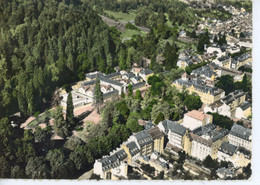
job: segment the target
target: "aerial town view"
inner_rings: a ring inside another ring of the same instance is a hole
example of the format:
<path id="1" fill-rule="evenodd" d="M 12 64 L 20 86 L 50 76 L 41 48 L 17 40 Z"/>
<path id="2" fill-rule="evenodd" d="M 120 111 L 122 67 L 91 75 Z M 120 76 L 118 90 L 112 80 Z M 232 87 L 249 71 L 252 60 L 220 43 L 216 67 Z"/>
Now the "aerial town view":
<path id="1" fill-rule="evenodd" d="M 87 0 L 0 0 L 0 179 L 52 179 L 101 180 L 251 180 L 252 137 L 252 0 Z"/>

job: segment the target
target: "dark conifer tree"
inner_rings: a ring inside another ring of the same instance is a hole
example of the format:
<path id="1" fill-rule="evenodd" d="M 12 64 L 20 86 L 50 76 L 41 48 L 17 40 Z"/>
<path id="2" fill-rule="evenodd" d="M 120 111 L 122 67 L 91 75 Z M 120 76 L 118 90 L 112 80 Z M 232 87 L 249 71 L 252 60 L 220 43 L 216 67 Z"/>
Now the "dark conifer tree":
<path id="1" fill-rule="evenodd" d="M 68 123 L 73 123 L 74 114 L 73 112 L 74 108 L 73 103 L 72 96 L 71 92 L 69 92 L 67 102 L 66 117 L 67 124 Z"/>

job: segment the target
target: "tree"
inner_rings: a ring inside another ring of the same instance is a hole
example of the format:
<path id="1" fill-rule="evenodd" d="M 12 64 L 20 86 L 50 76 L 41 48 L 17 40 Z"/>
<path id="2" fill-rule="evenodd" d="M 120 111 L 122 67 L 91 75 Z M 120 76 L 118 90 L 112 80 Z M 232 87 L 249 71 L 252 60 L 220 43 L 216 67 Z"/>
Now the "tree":
<path id="1" fill-rule="evenodd" d="M 47 129 L 49 128 L 45 129 L 42 129 L 42 128 L 38 126 L 38 128 L 37 126 L 34 133 L 35 139 L 36 141 L 40 143 L 48 141 L 51 137 L 51 130 Z"/>
<path id="2" fill-rule="evenodd" d="M 100 178 L 101 180 L 100 175 L 96 175 L 95 173 L 92 173 L 89 179 L 91 180 L 95 179 L 96 180 L 100 180 Z"/>
<path id="3" fill-rule="evenodd" d="M 139 89 L 136 91 L 135 98 L 136 99 L 141 101 L 142 99 L 141 93 Z"/>
<path id="4" fill-rule="evenodd" d="M 208 155 L 203 161 L 203 165 L 207 168 L 213 169 L 217 169 L 218 167 L 218 162 L 217 161 L 212 159 L 210 155 Z"/>
<path id="5" fill-rule="evenodd" d="M 0 156 L 0 165 L 1 163 L 0 168 L 0 177 L 3 178 L 8 178 L 10 176 L 11 166 L 9 162 L 4 156 Z"/>
<path id="6" fill-rule="evenodd" d="M 235 89 L 233 77 L 229 75 L 223 75 L 225 76 L 221 76 L 216 84 L 216 88 L 217 87 L 224 90 L 227 93 L 225 94 L 229 94 L 229 93 L 234 91 Z"/>
<path id="7" fill-rule="evenodd" d="M 201 108 L 202 104 L 200 97 L 198 95 L 192 94 L 194 95 L 189 95 L 185 97 L 184 103 L 188 110 L 189 111 L 193 110 L 197 110 L 197 109 Z"/>
<path id="8" fill-rule="evenodd" d="M 131 97 L 133 94 L 133 89 L 132 84 L 129 84 L 128 87 L 128 97 Z"/>
<path id="9" fill-rule="evenodd" d="M 244 92 L 248 92 L 248 83 L 247 76 L 248 75 L 244 74 L 242 82 L 242 87 Z"/>
<path id="10" fill-rule="evenodd" d="M 63 110 L 61 106 L 58 106 L 56 109 L 56 113 L 54 117 L 54 132 L 58 135 L 62 137 L 64 137 L 68 135 L 69 134 L 68 130 L 68 126 L 65 120 L 64 119 L 63 113 L 62 110 Z"/>
<path id="11" fill-rule="evenodd" d="M 225 128 L 229 130 L 231 130 L 232 127 L 234 123 L 233 120 L 232 121 L 229 117 L 221 115 L 220 115 L 217 113 L 209 113 L 207 114 L 212 114 L 213 116 L 213 124 L 217 125 L 223 128 Z"/>
<path id="12" fill-rule="evenodd" d="M 46 163 L 46 159 L 43 158 L 45 157 L 32 157 L 28 162 L 25 169 L 25 172 L 28 177 L 34 179 L 45 179 L 50 178 L 49 170 L 50 172 L 50 170 L 47 164 Z"/>
<path id="13" fill-rule="evenodd" d="M 70 92 L 69 91 L 67 101 L 66 116 L 66 122 L 69 124 L 73 125 L 74 112 L 73 111 L 74 109 L 72 97 L 72 93 Z"/>
<path id="14" fill-rule="evenodd" d="M 99 113 L 99 108 L 100 106 L 103 102 L 103 94 L 101 90 L 100 81 L 99 77 L 97 77 L 95 85 L 95 88 L 94 95 L 95 104 L 97 107 Z"/>
<path id="15" fill-rule="evenodd" d="M 157 116 L 155 120 L 154 121 L 155 124 L 157 125 L 157 124 L 165 119 L 163 114 L 161 111 Z"/>
<path id="16" fill-rule="evenodd" d="M 251 167 L 251 163 L 250 163 L 245 167 L 243 167 L 243 173 L 245 173 L 246 177 L 246 179 L 250 178 L 250 177 L 252 173 Z"/>

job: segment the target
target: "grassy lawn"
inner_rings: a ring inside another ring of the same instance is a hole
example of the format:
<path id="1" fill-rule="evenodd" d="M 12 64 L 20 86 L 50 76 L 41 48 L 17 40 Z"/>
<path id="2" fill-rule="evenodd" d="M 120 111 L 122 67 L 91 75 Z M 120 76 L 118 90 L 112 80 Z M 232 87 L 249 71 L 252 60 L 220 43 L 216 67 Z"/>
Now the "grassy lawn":
<path id="1" fill-rule="evenodd" d="M 112 16 L 116 19 L 120 21 L 130 22 L 128 21 L 133 20 L 134 20 L 136 15 L 135 11 L 132 11 L 128 13 L 118 12 L 107 10 L 103 11 L 110 16 Z"/>
<path id="2" fill-rule="evenodd" d="M 55 110 L 50 109 L 50 110 L 45 111 L 44 113 L 38 116 L 38 117 L 28 124 L 28 127 L 34 127 L 38 125 L 39 124 L 44 122 L 46 118 L 50 118 L 49 119 L 53 118 L 55 114 Z"/>
<path id="3" fill-rule="evenodd" d="M 124 39 L 132 39 L 130 38 L 134 35 L 142 34 L 140 35 L 145 35 L 146 33 L 142 31 L 133 30 L 129 29 L 126 29 L 123 33 L 122 31 L 121 38 Z"/>

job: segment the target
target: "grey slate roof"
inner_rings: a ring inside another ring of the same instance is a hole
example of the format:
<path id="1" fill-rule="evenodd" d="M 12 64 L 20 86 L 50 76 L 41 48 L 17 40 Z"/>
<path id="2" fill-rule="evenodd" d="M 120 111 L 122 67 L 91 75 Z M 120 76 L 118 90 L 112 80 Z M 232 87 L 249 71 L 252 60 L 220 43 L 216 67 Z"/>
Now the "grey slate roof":
<path id="1" fill-rule="evenodd" d="M 104 77 L 111 78 L 118 76 L 121 76 L 120 72 L 116 72 L 114 73 L 108 74 Z"/>
<path id="2" fill-rule="evenodd" d="M 239 56 L 237 56 L 231 59 L 233 60 L 231 62 L 234 64 L 245 61 L 246 60 L 252 56 L 248 53 L 245 53 Z"/>
<path id="3" fill-rule="evenodd" d="M 90 80 L 92 81 L 89 81 L 81 83 L 81 86 L 91 85 L 95 84 L 95 80 Z"/>
<path id="4" fill-rule="evenodd" d="M 146 75 L 148 75 L 154 73 L 151 69 L 146 69 L 144 70 L 143 70 L 139 73 Z"/>
<path id="5" fill-rule="evenodd" d="M 145 86 L 146 83 L 144 82 L 138 82 L 140 83 L 132 84 L 132 86 L 133 90 L 137 89 L 141 87 Z"/>
<path id="6" fill-rule="evenodd" d="M 217 59 L 221 62 L 224 62 L 228 60 L 229 58 L 229 56 L 227 55 L 223 56 L 222 56 L 219 58 Z"/>
<path id="7" fill-rule="evenodd" d="M 138 143 L 141 147 L 151 143 L 153 142 L 153 140 L 149 133 L 148 134 L 147 130 L 144 130 L 134 135 L 136 138 Z"/>
<path id="8" fill-rule="evenodd" d="M 118 93 L 118 90 L 113 90 L 115 91 L 106 92 L 108 93 L 103 94 L 103 99 L 104 99 L 108 98 L 113 95 L 118 95 L 119 91 Z"/>
<path id="9" fill-rule="evenodd" d="M 191 74 L 194 74 L 198 76 L 203 76 L 211 78 L 212 75 L 216 75 L 214 76 L 218 75 L 212 70 L 211 69 L 209 65 L 205 65 L 207 66 L 203 66 L 200 68 L 196 69 L 191 72 Z"/>
<path id="10" fill-rule="evenodd" d="M 229 104 L 239 98 L 245 95 L 246 94 L 242 91 L 244 90 L 234 90 L 236 91 L 232 92 L 223 98 L 222 97 L 222 102 L 225 102 L 223 103 Z"/>
<path id="11" fill-rule="evenodd" d="M 140 151 L 135 142 L 131 142 L 127 144 L 126 147 L 130 149 L 129 150 L 131 156 L 134 156 L 140 152 Z"/>
<path id="12" fill-rule="evenodd" d="M 236 151 L 238 147 L 227 142 L 223 142 L 220 147 L 219 150 L 220 151 L 231 156 L 233 156 L 233 155 Z"/>
<path id="13" fill-rule="evenodd" d="M 180 79 L 175 80 L 173 83 L 187 86 L 188 87 L 192 86 L 193 84 L 194 88 L 195 88 L 199 91 L 204 92 L 202 93 L 206 93 L 210 92 L 211 95 L 217 95 L 224 91 L 215 87 L 212 87 L 200 84 L 198 81 L 192 80 L 184 80 L 180 78 Z"/>
<path id="14" fill-rule="evenodd" d="M 252 133 L 251 134 L 251 129 L 249 129 L 235 123 L 232 127 L 229 134 L 233 135 L 240 138 L 250 141 L 251 141 L 251 137 L 250 137 Z"/>
<path id="15" fill-rule="evenodd" d="M 216 129 L 216 125 L 214 124 L 207 124 L 207 125 L 199 127 L 192 131 L 192 133 L 197 134 L 195 135 L 201 136 L 205 135 L 209 136 L 211 141 L 214 142 L 218 140 L 228 134 L 228 130 L 227 129 L 223 129 L 218 131 L 214 130 Z"/>
<path id="16" fill-rule="evenodd" d="M 100 81 L 103 81 L 108 83 L 111 84 L 122 87 L 123 85 L 123 84 L 117 81 L 109 79 L 110 78 L 105 78 L 107 77 L 100 75 L 102 76 L 99 76 Z"/>
<path id="17" fill-rule="evenodd" d="M 183 126 L 175 122 L 168 120 L 164 120 L 163 122 L 162 120 L 162 125 L 163 125 L 166 131 L 166 135 L 170 129 L 171 131 L 172 132 L 182 136 L 184 135 L 187 129 Z"/>
<path id="18" fill-rule="evenodd" d="M 85 74 L 85 77 L 87 78 L 94 79 L 98 77 L 96 76 L 100 76 L 103 74 L 99 72 L 96 73 L 92 74 L 91 73 Z"/>
<path id="19" fill-rule="evenodd" d="M 127 155 L 123 149 L 120 149 L 120 150 L 111 155 L 107 157 L 105 157 L 99 160 L 102 164 L 102 168 L 104 171 L 108 170 L 112 168 L 114 168 L 120 165 L 120 162 L 124 160 L 127 156 Z"/>
<path id="20" fill-rule="evenodd" d="M 247 101 L 244 102 L 244 103 L 240 105 L 240 107 L 242 110 L 246 110 L 249 106 L 250 108 L 252 104 Z"/>

